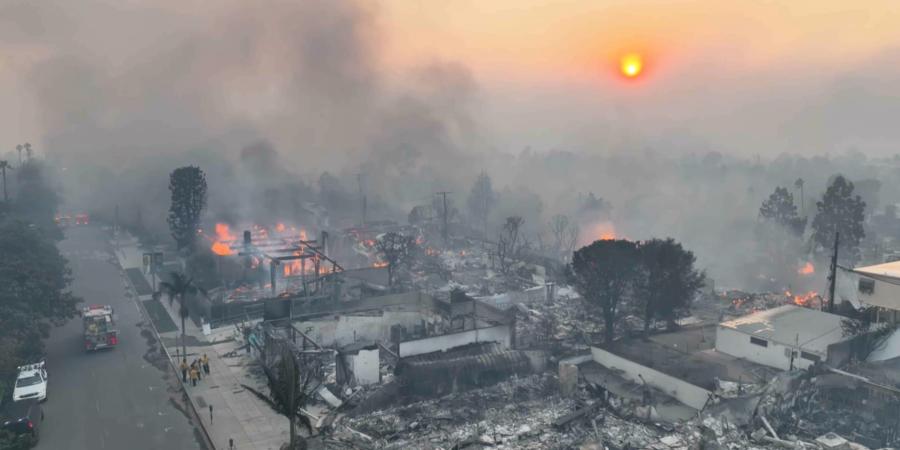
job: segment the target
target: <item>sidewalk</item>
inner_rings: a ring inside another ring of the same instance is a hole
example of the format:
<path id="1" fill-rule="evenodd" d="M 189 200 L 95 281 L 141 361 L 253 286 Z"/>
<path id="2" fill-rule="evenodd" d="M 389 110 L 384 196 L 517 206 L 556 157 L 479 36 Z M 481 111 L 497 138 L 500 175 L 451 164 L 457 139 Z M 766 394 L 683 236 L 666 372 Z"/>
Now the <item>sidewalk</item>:
<path id="1" fill-rule="evenodd" d="M 204 353 L 209 357 L 211 375 L 203 377 L 194 388 L 188 382 L 185 388 L 205 430 L 216 449 L 229 450 L 229 440 L 233 440 L 235 450 L 278 450 L 282 444 L 288 441 L 288 422 L 286 418 L 276 413 L 252 393 L 243 388 L 241 383 L 263 392 L 269 390 L 249 373 L 253 362 L 245 350 L 238 350 L 243 343 L 235 339 L 237 329 L 231 326 L 215 329 L 211 335 L 204 336 L 201 329 L 187 319 L 185 334 L 187 357 L 189 363 L 194 359 L 199 359 Z M 179 317 L 165 297 L 159 302 L 179 329 L 172 331 L 159 331 L 160 341 L 177 368 L 176 353 L 180 355 L 182 342 Z M 142 252 L 134 241 L 120 238 L 116 255 L 123 269 L 140 268 L 142 263 Z M 139 296 L 141 302 L 153 299 L 148 295 Z M 212 409 L 212 419 L 210 415 L 210 405 Z"/>

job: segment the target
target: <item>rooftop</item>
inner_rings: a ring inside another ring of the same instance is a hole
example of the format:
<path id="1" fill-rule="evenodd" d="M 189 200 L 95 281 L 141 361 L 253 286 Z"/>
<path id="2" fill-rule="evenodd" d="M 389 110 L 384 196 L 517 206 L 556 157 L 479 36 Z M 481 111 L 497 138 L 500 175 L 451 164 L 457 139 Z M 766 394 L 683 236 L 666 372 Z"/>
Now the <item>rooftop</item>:
<path id="1" fill-rule="evenodd" d="M 854 268 L 853 272 L 862 274 L 900 279 L 900 261 L 895 261 L 886 263 L 862 267 Z"/>
<path id="2" fill-rule="evenodd" d="M 844 340 L 841 324 L 843 317 L 833 314 L 789 304 L 766 310 L 757 312 L 735 319 L 720 323 L 720 327 L 732 329 L 750 335 L 787 345 L 798 345 L 804 349 L 826 354 L 828 345 Z"/>

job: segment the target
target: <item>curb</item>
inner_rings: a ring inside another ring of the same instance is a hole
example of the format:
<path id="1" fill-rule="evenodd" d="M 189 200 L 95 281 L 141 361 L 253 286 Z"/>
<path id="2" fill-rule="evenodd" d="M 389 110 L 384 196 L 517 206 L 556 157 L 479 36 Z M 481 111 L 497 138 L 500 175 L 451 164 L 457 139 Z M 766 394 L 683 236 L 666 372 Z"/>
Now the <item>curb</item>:
<path id="1" fill-rule="evenodd" d="M 164 352 L 168 361 L 171 372 L 181 387 L 182 394 L 187 401 L 193 414 L 193 418 L 197 421 L 201 430 L 206 444 L 210 450 L 216 450 L 216 447 L 194 404 L 193 400 L 188 393 L 186 386 L 179 374 L 176 366 L 167 347 L 163 343 L 160 335 L 147 310 L 146 310 L 131 281 L 126 274 L 124 276 L 134 295 L 137 304 L 145 318 L 149 324 L 160 347 Z M 115 253 L 117 251 L 113 247 L 113 252 L 120 270 L 124 273 L 124 268 Z"/>

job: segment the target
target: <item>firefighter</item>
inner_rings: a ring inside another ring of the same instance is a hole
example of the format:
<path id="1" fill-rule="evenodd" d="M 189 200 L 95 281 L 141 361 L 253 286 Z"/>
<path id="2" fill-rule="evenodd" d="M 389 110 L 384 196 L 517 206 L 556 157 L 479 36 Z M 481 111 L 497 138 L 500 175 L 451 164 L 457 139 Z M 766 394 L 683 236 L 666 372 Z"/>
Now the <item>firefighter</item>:
<path id="1" fill-rule="evenodd" d="M 192 365 L 190 371 L 190 376 L 191 382 L 193 387 L 196 387 L 198 379 L 199 379 L 199 371 L 196 366 Z"/>
<path id="2" fill-rule="evenodd" d="M 201 362 L 203 369 L 204 374 L 208 376 L 210 374 L 209 361 L 209 360 L 206 354 L 204 353 L 201 359 Z"/>
<path id="3" fill-rule="evenodd" d="M 182 378 L 184 383 L 187 383 L 188 379 L 188 375 L 189 367 L 187 363 L 186 358 L 183 358 L 182 362 L 180 364 L 180 369 L 182 374 Z"/>

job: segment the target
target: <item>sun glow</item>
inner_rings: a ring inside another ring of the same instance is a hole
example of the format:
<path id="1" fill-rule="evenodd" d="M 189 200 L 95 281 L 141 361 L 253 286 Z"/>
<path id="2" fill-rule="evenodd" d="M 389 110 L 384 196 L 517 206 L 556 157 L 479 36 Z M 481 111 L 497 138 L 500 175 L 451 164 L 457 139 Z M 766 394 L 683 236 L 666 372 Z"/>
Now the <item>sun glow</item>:
<path id="1" fill-rule="evenodd" d="M 620 61 L 620 70 L 623 75 L 628 78 L 634 78 L 641 74 L 643 67 L 643 61 L 640 55 L 634 53 L 630 53 L 623 56 Z"/>

